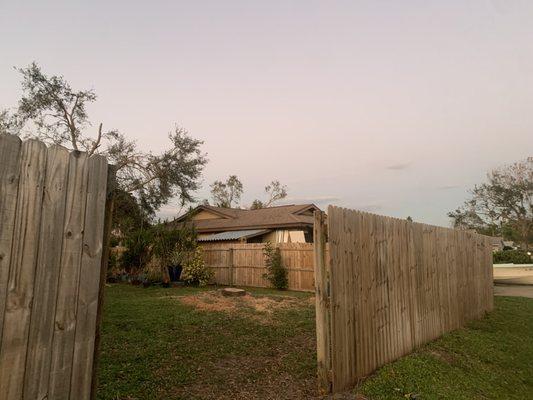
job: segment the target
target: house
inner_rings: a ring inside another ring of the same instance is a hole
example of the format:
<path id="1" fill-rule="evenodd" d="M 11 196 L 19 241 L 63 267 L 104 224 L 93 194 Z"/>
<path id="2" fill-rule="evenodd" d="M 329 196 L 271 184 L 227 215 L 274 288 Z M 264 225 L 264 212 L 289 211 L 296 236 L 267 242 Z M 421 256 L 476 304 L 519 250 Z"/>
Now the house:
<path id="1" fill-rule="evenodd" d="M 313 234 L 314 212 L 321 210 L 313 204 L 303 204 L 301 205 L 285 205 L 253 210 L 217 207 L 206 205 L 201 205 L 175 220 L 174 223 L 181 224 L 191 220 L 198 234 L 198 241 L 206 243 L 222 242 L 231 243 L 262 243 L 266 242 L 277 243 L 313 243 Z"/>
<path id="2" fill-rule="evenodd" d="M 504 242 L 502 237 L 498 237 L 492 236 L 493 237 L 490 237 L 493 253 L 495 251 L 500 251 L 504 249 Z"/>
<path id="3" fill-rule="evenodd" d="M 515 250 L 518 249 L 518 245 L 517 247 L 514 242 L 509 240 L 505 240 L 501 237 L 491 237 L 491 243 L 493 251 L 511 250 Z"/>

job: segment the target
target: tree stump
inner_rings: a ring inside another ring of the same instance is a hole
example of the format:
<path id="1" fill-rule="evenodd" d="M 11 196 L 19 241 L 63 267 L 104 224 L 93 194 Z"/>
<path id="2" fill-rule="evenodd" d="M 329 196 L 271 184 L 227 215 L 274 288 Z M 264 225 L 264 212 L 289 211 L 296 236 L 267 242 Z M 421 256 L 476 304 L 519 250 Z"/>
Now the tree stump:
<path id="1" fill-rule="evenodd" d="M 224 288 L 219 290 L 223 296 L 233 297 L 240 296 L 244 296 L 246 295 L 246 291 L 242 289 L 234 288 Z"/>

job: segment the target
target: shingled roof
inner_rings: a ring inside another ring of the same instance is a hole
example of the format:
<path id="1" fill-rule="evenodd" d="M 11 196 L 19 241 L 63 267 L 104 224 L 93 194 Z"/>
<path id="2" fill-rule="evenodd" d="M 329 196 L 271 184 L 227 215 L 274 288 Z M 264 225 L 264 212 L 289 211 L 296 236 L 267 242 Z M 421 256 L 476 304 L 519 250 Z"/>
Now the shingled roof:
<path id="1" fill-rule="evenodd" d="M 313 204 L 304 204 L 300 205 L 286 205 L 253 210 L 226 208 L 202 205 L 197 207 L 187 214 L 176 219 L 174 223 L 179 223 L 183 222 L 200 211 L 206 211 L 212 214 L 219 216 L 219 218 L 194 220 L 194 225 L 198 232 L 213 232 L 252 229 L 300 228 L 309 227 L 313 226 L 313 220 L 312 212 L 320 209 Z"/>

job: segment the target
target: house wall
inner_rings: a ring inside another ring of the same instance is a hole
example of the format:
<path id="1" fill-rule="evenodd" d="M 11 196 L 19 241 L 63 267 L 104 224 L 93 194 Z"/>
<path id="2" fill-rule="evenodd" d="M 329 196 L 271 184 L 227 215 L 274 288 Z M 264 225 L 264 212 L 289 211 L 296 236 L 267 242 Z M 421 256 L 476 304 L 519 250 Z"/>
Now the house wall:
<path id="1" fill-rule="evenodd" d="M 192 217 L 192 220 L 202 220 L 213 219 L 217 219 L 221 218 L 220 216 L 206 211 L 204 210 L 203 210 L 199 212 Z"/>
<path id="2" fill-rule="evenodd" d="M 267 234 L 262 237 L 262 243 L 270 242 L 275 244 L 282 243 L 305 243 L 305 236 L 303 230 L 274 230 Z"/>

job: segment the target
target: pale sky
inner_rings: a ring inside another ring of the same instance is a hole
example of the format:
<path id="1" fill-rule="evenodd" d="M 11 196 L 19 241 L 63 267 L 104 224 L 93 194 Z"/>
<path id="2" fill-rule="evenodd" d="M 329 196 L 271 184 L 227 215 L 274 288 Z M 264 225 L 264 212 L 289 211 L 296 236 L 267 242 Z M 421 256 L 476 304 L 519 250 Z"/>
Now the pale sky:
<path id="1" fill-rule="evenodd" d="M 426 1 L 116 1 L 48 1 L 0 0 L 0 108 L 14 107 L 20 96 L 20 76 L 12 69 L 36 61 L 47 74 L 62 74 L 77 89 L 94 88 L 99 100 L 89 109 L 92 121 L 119 130 L 137 140 L 142 149 L 158 151 L 165 147 L 168 133 L 176 122 L 202 141 L 210 159 L 204 174 L 204 189 L 197 193 L 199 199 L 207 197 L 209 183 L 235 173 L 244 183 L 243 207 L 262 194 L 263 186 L 275 178 L 289 186 L 289 203 L 312 202 L 321 207 L 332 204 L 435 224 L 450 225 L 446 213 L 465 201 L 468 188 L 482 181 L 489 169 L 533 155 L 533 0 Z M 178 209 L 173 203 L 162 210 L 161 215 L 172 216 Z"/>

